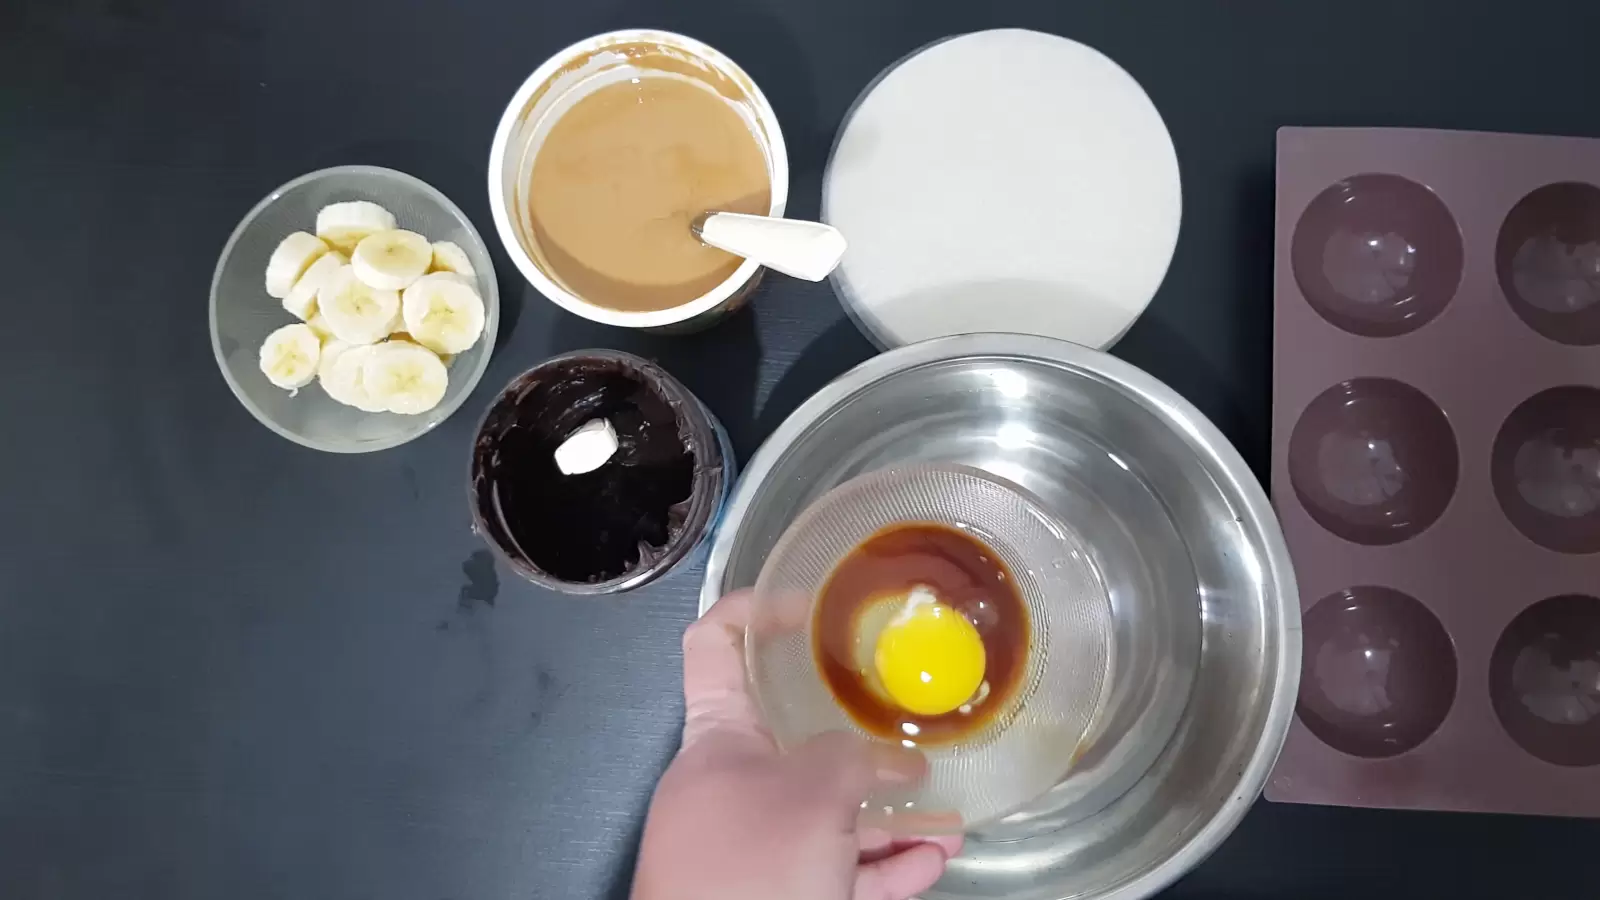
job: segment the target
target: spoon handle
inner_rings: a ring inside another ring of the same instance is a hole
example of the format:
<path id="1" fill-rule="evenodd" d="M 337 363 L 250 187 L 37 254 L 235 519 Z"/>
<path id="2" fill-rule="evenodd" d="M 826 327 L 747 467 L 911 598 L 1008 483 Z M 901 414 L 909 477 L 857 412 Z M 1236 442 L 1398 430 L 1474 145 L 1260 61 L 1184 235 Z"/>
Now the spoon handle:
<path id="1" fill-rule="evenodd" d="M 822 280 L 837 266 L 846 248 L 846 240 L 837 229 L 822 223 L 725 212 L 713 212 L 699 219 L 695 228 L 697 235 L 707 244 L 754 261 L 790 276 L 814 282 Z"/>

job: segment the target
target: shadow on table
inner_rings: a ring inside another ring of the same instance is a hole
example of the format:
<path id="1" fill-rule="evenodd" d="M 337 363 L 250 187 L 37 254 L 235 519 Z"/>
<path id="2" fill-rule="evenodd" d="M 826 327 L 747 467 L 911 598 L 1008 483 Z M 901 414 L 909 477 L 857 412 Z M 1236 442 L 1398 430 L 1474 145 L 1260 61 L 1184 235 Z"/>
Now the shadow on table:
<path id="1" fill-rule="evenodd" d="M 848 316 L 841 316 L 807 345 L 798 358 L 773 389 L 758 418 L 758 427 L 762 435 L 769 435 L 782 421 L 815 392 L 850 369 L 881 352 Z M 1022 318 L 1021 312 L 1003 312 L 1008 309 L 1031 309 L 1062 304 L 1065 297 L 1073 297 L 1069 307 L 1080 308 L 1091 300 L 1074 294 L 1070 288 L 1029 279 L 1006 278 L 962 283 L 924 290 L 898 298 L 882 306 L 881 315 L 888 320 L 905 322 L 915 319 L 918 311 L 960 304 L 983 303 L 999 317 Z"/>
<path id="2" fill-rule="evenodd" d="M 1224 379 L 1219 370 L 1200 354 L 1193 343 L 1178 328 L 1149 316 L 1141 319 L 1113 349 L 1112 354 L 1137 366 L 1169 386 L 1198 408 L 1235 446 L 1257 475 L 1265 473 L 1265 431 L 1246 414 L 1234 390 Z"/>
<path id="3" fill-rule="evenodd" d="M 850 369 L 877 354 L 878 350 L 856 327 L 848 317 L 841 317 L 810 342 L 774 386 L 756 419 L 755 429 L 762 440 L 769 435 L 797 408 L 819 389 Z"/>
<path id="4" fill-rule="evenodd" d="M 1204 413 L 1229 439 L 1264 486 L 1269 482 L 1272 358 L 1274 220 L 1274 187 L 1272 170 L 1264 167 L 1247 173 L 1238 183 L 1227 230 L 1230 239 L 1222 290 L 1232 293 L 1221 302 L 1205 297 L 1183 299 L 1207 302 L 1212 317 L 1190 323 L 1163 314 L 1174 304 L 1159 297 L 1112 351 L 1116 356 L 1128 360 L 1175 389 Z M 1219 345 L 1234 358 L 1210 362 L 1197 348 L 1202 345 Z M 1165 293 L 1187 294 L 1171 285 L 1177 265 L 1169 273 Z"/>
<path id="5" fill-rule="evenodd" d="M 648 800 L 643 808 L 639 809 L 633 817 L 626 840 L 624 853 L 612 877 L 604 895 L 605 900 L 629 900 L 631 893 L 648 805 Z"/>
<path id="6" fill-rule="evenodd" d="M 666 772 L 677 752 L 677 744 L 675 740 L 670 750 L 655 766 L 655 775 L 650 792 L 633 810 L 624 844 L 624 852 L 611 878 L 603 896 L 605 900 L 629 900 L 647 814 L 654 792 L 654 786 Z M 673 731 L 675 736 L 681 733 L 683 721 L 680 715 Z"/>

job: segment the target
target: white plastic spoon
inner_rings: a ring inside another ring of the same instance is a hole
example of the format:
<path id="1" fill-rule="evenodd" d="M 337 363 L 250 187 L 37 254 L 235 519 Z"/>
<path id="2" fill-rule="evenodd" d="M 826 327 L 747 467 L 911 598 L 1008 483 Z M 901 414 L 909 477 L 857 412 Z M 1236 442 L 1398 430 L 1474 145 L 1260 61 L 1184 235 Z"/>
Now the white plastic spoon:
<path id="1" fill-rule="evenodd" d="M 814 282 L 822 280 L 837 266 L 846 248 L 846 241 L 838 230 L 823 223 L 726 212 L 711 212 L 698 219 L 693 227 L 697 236 L 707 244 L 756 262 L 790 276 Z"/>

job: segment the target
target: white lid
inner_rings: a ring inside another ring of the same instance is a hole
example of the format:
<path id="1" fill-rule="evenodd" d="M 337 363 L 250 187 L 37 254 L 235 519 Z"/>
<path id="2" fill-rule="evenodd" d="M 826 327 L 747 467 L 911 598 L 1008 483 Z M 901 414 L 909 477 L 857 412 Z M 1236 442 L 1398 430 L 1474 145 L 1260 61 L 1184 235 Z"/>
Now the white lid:
<path id="1" fill-rule="evenodd" d="M 564 475 L 584 474 L 597 470 L 611 459 L 619 449 L 619 441 L 613 426 L 608 419 L 592 419 L 569 435 L 554 451 L 554 460 L 559 471 Z"/>
<path id="2" fill-rule="evenodd" d="M 1175 247 L 1182 210 L 1177 156 L 1166 127 L 1148 96 L 1126 71 L 1092 48 L 1057 36 L 1017 28 L 965 34 L 927 47 L 893 67 L 859 99 L 834 148 L 823 183 L 823 218 L 842 232 L 851 244 L 832 281 L 846 307 L 871 338 L 888 347 L 960 333 L 1005 331 L 1045 335 L 1104 350 L 1118 339 L 1147 306 L 1165 275 Z"/>

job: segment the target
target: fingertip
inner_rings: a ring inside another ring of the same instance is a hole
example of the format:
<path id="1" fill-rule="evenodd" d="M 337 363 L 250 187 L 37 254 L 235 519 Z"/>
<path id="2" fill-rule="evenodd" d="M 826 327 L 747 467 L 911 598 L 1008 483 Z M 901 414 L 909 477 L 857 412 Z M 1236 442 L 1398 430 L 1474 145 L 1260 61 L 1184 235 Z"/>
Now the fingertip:
<path id="1" fill-rule="evenodd" d="M 964 844 L 964 836 L 958 833 L 931 837 L 925 839 L 930 843 L 936 844 L 943 852 L 947 861 L 959 856 Z"/>
<path id="2" fill-rule="evenodd" d="M 690 655 L 709 653 L 719 655 L 738 652 L 742 666 L 743 651 L 742 644 L 743 634 L 749 615 L 749 591 L 736 591 L 720 599 L 697 620 L 689 624 L 683 633 L 682 645 L 686 660 Z"/>
<path id="3" fill-rule="evenodd" d="M 942 845 L 930 842 L 917 844 L 884 859 L 858 866 L 854 900 L 908 900 L 933 886 L 943 874 L 948 858 Z"/>
<path id="4" fill-rule="evenodd" d="M 700 621 L 730 627 L 743 628 L 747 626 L 750 615 L 750 600 L 754 589 L 744 588 L 725 595 L 716 601 L 702 616 Z"/>
<path id="5" fill-rule="evenodd" d="M 857 833 L 861 862 L 873 862 L 887 857 L 921 843 L 936 844 L 943 852 L 947 861 L 958 856 L 963 848 L 963 835 L 951 834 L 917 837 L 896 837 L 890 832 L 878 827 L 866 826 L 858 829 Z"/>

